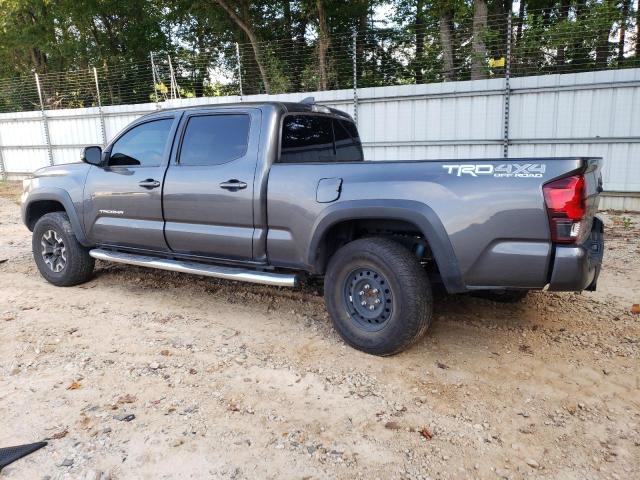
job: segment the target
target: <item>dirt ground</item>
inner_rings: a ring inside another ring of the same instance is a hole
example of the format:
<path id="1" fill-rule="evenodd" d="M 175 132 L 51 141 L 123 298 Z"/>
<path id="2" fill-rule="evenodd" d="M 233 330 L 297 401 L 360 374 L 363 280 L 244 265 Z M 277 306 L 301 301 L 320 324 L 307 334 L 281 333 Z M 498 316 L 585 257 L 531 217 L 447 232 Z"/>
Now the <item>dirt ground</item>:
<path id="1" fill-rule="evenodd" d="M 5 186 L 0 201 L 0 260 L 8 260 L 0 265 L 0 448 L 50 438 L 48 446 L 2 470 L 6 479 L 78 478 L 82 479 L 169 478 L 278 479 L 392 479 L 542 478 L 551 479 L 637 479 L 640 468 L 640 317 L 631 313 L 632 303 L 640 303 L 640 215 L 604 213 L 607 230 L 604 268 L 598 292 L 578 294 L 533 293 L 522 304 L 506 305 L 467 296 L 445 297 L 436 301 L 434 322 L 426 337 L 407 352 L 390 358 L 375 358 L 346 347 L 331 327 L 320 293 L 315 287 L 292 290 L 230 282 L 103 263 L 97 265 L 95 278 L 87 284 L 63 290 L 42 280 L 32 260 L 29 233 L 21 223 L 13 189 Z"/>

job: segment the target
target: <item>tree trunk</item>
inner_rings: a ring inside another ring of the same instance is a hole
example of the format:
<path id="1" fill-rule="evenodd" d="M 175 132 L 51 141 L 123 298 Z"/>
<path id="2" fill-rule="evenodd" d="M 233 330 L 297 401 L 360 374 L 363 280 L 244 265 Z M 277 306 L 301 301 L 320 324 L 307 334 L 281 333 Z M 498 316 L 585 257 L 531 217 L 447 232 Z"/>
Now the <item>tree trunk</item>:
<path id="1" fill-rule="evenodd" d="M 576 36 L 571 50 L 569 51 L 571 60 L 571 70 L 579 70 L 589 63 L 591 61 L 589 57 L 589 49 L 584 44 L 584 39 L 580 36 Z M 577 0 L 575 3 L 575 20 L 577 23 L 583 21 L 584 14 L 587 9 L 586 0 Z"/>
<path id="2" fill-rule="evenodd" d="M 485 65 L 486 59 L 486 46 L 483 39 L 487 25 L 487 18 L 488 12 L 486 0 L 474 0 L 473 34 L 472 45 L 471 72 L 471 80 L 487 78 Z"/>
<path id="3" fill-rule="evenodd" d="M 635 54 L 636 58 L 640 58 L 640 6 L 639 4 L 636 14 L 636 37 L 635 50 Z"/>
<path id="4" fill-rule="evenodd" d="M 439 21 L 440 39 L 443 55 L 443 76 L 445 81 L 453 81 L 455 78 L 454 50 L 453 21 L 453 15 L 451 10 L 445 10 L 441 13 Z"/>
<path id="5" fill-rule="evenodd" d="M 423 75 L 423 64 L 425 33 L 424 10 L 424 0 L 417 0 L 416 9 L 416 15 L 414 24 L 416 48 L 414 72 L 416 84 L 423 83 L 424 80 Z"/>
<path id="6" fill-rule="evenodd" d="M 568 15 L 570 7 L 570 0 L 561 0 L 559 15 L 561 22 L 566 22 L 568 18 Z M 562 68 L 566 62 L 565 47 L 564 43 L 563 45 L 558 45 L 558 49 L 556 59 L 556 63 L 562 73 L 563 69 Z"/>
<path id="7" fill-rule="evenodd" d="M 323 0 L 316 0 L 316 5 L 318 17 L 319 34 L 318 43 L 319 80 L 319 90 L 328 90 L 328 50 L 330 45 L 330 41 L 325 9 L 324 10 Z"/>
<path id="8" fill-rule="evenodd" d="M 623 63 L 624 59 L 627 22 L 628 20 L 631 3 L 634 0 L 622 0 L 622 16 L 620 28 L 620 32 L 618 46 L 618 63 L 619 65 Z"/>
<path id="9" fill-rule="evenodd" d="M 611 25 L 602 26 L 597 36 L 596 55 L 596 68 L 604 69 L 607 68 L 608 63 L 609 45 L 609 37 Z"/>
<path id="10" fill-rule="evenodd" d="M 366 0 L 364 7 L 358 17 L 356 36 L 356 53 L 355 51 L 357 66 L 356 74 L 358 83 L 364 77 L 363 70 L 367 67 L 364 59 L 365 47 L 367 40 L 367 31 L 370 8 L 369 0 Z"/>
<path id="11" fill-rule="evenodd" d="M 519 10 L 517 22 L 516 35 L 516 43 L 520 40 L 522 36 L 523 24 L 525 12 L 525 2 L 524 0 L 520 0 L 519 6 Z"/>
<path id="12" fill-rule="evenodd" d="M 308 18 L 305 14 L 299 21 L 295 33 L 296 57 L 296 66 L 298 74 L 296 79 L 295 88 L 296 91 L 302 91 L 303 87 L 303 74 L 306 64 L 307 45 L 305 35 L 308 22 Z"/>
<path id="13" fill-rule="evenodd" d="M 263 60 L 258 39 L 251 27 L 246 23 L 247 19 L 242 19 L 226 2 L 226 0 L 215 0 L 215 2 L 219 4 L 226 12 L 234 23 L 246 34 L 251 44 L 253 51 L 255 60 L 257 64 L 264 87 L 265 93 L 270 94 L 270 84 L 265 66 Z"/>
<path id="14" fill-rule="evenodd" d="M 291 91 L 300 91 L 300 67 L 301 63 L 299 57 L 299 53 L 296 48 L 293 31 L 293 20 L 290 0 L 282 0 L 284 29 L 286 38 L 280 53 L 281 57 L 285 59 L 284 61 L 289 72 L 290 84 Z"/>

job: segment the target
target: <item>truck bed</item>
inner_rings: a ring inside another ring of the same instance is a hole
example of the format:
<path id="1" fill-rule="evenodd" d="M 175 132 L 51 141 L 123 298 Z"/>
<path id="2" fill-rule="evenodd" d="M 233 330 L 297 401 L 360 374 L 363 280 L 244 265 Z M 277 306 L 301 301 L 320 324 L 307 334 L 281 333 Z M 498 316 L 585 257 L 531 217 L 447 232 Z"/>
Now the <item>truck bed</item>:
<path id="1" fill-rule="evenodd" d="M 354 215 L 373 219 L 386 217 L 390 210 L 417 212 L 406 218 L 427 236 L 443 279 L 451 291 L 508 287 L 537 289 L 549 283 L 550 265 L 555 249 L 551 241 L 547 214 L 542 193 L 543 184 L 573 172 L 586 171 L 591 211 L 596 209 L 595 201 L 599 180 L 599 159 L 582 157 L 563 158 L 462 160 L 388 161 L 326 164 L 273 164 L 269 175 L 267 201 L 269 228 L 266 247 L 272 264 L 288 267 L 314 269 L 314 237 L 320 226 L 335 223 Z M 322 179 L 341 179 L 337 201 L 321 203 L 317 199 L 318 186 Z"/>

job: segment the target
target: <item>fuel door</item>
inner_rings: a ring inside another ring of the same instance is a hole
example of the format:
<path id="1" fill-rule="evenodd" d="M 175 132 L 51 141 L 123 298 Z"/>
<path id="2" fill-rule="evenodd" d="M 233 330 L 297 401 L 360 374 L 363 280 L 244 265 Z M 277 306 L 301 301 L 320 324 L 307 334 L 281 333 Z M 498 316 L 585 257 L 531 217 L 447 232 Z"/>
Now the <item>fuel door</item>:
<path id="1" fill-rule="evenodd" d="M 342 182 L 343 182 L 342 178 L 335 178 L 324 178 L 320 179 L 317 186 L 316 195 L 316 201 L 319 203 L 329 203 L 335 201 L 340 198 L 341 190 Z"/>

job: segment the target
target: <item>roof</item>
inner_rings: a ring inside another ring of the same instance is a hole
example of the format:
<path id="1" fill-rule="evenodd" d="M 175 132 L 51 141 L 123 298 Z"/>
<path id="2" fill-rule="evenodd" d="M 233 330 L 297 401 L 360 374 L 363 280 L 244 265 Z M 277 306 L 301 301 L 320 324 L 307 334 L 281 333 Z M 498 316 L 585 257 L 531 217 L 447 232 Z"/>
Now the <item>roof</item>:
<path id="1" fill-rule="evenodd" d="M 260 102 L 248 102 L 220 103 L 202 104 L 169 108 L 161 110 L 145 115 L 145 117 L 165 112 L 209 108 L 222 108 L 245 107 L 249 106 L 258 108 L 267 106 L 281 109 L 285 112 L 317 112 L 326 109 L 325 113 L 330 113 L 353 121 L 352 117 L 346 112 L 319 104 L 315 103 L 287 102 L 277 101 L 264 101 Z M 322 110 L 318 110 L 319 106 Z"/>

